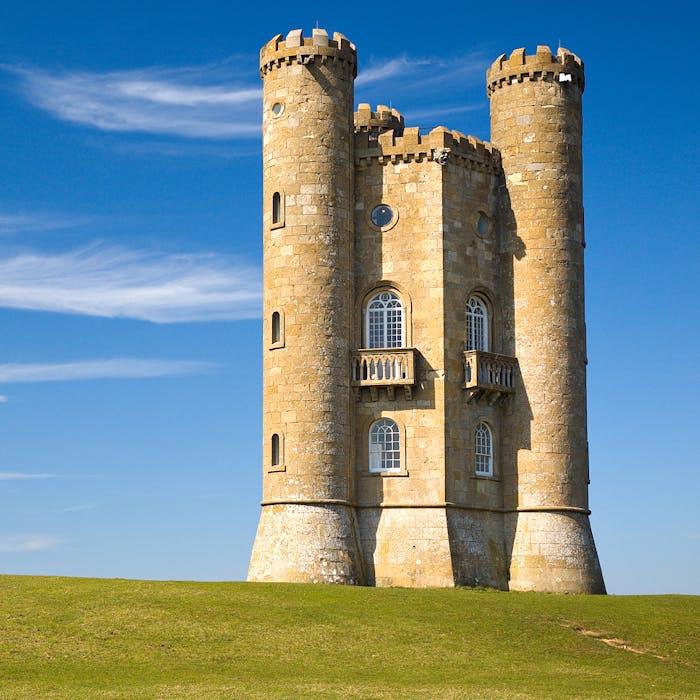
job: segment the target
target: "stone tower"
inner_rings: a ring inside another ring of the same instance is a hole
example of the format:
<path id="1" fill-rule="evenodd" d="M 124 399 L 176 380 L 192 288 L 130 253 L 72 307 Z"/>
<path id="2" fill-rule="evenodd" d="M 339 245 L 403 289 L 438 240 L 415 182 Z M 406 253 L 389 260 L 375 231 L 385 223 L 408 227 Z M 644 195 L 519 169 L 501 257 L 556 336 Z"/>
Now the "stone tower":
<path id="1" fill-rule="evenodd" d="M 330 39 L 325 31 L 316 29 L 312 38 L 303 38 L 300 30 L 275 37 L 261 50 L 260 67 L 263 80 L 264 274 L 264 391 L 263 402 L 264 462 L 263 509 L 250 567 L 249 578 L 307 582 L 362 583 L 362 578 L 350 489 L 350 380 L 348 368 L 353 236 L 352 221 L 353 179 L 352 157 L 354 80 L 356 73 L 356 48 L 339 33 Z"/>
<path id="2" fill-rule="evenodd" d="M 510 551 L 510 589 L 604 592 L 603 581 L 588 518 L 588 463 L 586 401 L 586 352 L 584 302 L 584 238 L 582 184 L 582 94 L 585 86 L 582 60 L 561 47 L 554 57 L 547 46 L 539 46 L 535 55 L 526 55 L 524 48 L 496 60 L 487 73 L 487 88 L 491 103 L 491 140 L 501 155 L 505 187 L 502 200 L 505 246 L 508 251 L 513 299 L 513 351 L 518 360 L 522 389 L 513 396 L 513 434 L 521 438 L 506 475 L 504 471 L 507 539 Z"/>
<path id="3" fill-rule="evenodd" d="M 440 126 L 424 136 L 395 110 L 361 104 L 353 116 L 356 49 L 344 36 L 316 29 L 309 38 L 297 30 L 271 40 L 260 52 L 263 83 L 264 295 L 263 508 L 249 571 L 249 580 L 412 586 L 486 585 L 499 588 L 575 592 L 605 591 L 588 519 L 581 169 L 581 100 L 584 70 L 579 59 L 562 49 L 556 57 L 541 46 L 533 57 L 520 50 L 498 59 L 488 71 L 493 145 Z"/>

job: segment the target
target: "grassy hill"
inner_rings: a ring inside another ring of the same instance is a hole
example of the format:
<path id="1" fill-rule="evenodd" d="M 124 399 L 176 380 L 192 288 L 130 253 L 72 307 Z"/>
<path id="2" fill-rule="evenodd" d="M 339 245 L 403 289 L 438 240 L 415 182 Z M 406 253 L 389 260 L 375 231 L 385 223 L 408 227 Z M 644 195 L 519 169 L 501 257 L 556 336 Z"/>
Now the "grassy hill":
<path id="1" fill-rule="evenodd" d="M 700 698 L 699 627 L 700 597 L 687 596 L 594 597 L 506 593 L 483 590 L 408 590 L 269 584 L 167 582 L 0 576 L 0 698 L 9 698 L 329 698 L 484 699 L 567 698 Z"/>

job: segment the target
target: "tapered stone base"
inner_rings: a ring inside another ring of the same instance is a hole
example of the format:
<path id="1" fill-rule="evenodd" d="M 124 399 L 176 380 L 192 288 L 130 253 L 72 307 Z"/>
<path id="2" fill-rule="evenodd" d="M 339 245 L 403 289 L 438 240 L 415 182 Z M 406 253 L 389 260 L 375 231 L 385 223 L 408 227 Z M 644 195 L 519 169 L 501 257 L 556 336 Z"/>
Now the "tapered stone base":
<path id="1" fill-rule="evenodd" d="M 262 582 L 332 583 L 354 585 L 363 585 L 364 578 L 357 540 L 353 509 L 343 505 L 276 504 L 263 506 L 248 573 L 248 580 Z"/>
<path id="2" fill-rule="evenodd" d="M 509 590 L 580 594 L 605 594 L 605 587 L 588 516 L 584 513 L 554 511 L 556 512 L 520 512 L 506 515 L 507 530 L 511 544 Z"/>

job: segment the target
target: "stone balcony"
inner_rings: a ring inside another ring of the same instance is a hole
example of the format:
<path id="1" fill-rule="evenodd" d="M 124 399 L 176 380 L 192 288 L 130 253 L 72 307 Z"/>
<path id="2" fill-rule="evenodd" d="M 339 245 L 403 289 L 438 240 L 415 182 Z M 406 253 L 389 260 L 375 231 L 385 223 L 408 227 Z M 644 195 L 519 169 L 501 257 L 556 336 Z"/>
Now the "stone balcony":
<path id="1" fill-rule="evenodd" d="M 467 392 L 468 401 L 483 401 L 492 404 L 508 394 L 513 394 L 515 390 L 515 375 L 517 364 L 517 358 L 499 354 L 481 351 L 464 351 L 464 388 Z"/>
<path id="2" fill-rule="evenodd" d="M 361 349 L 352 353 L 351 362 L 351 386 L 355 389 L 356 399 L 361 400 L 362 388 L 368 388 L 373 401 L 377 401 L 379 388 L 385 388 L 389 399 L 394 400 L 396 387 L 403 387 L 406 399 L 411 399 L 413 386 L 415 382 L 415 350 L 411 348 L 391 348 L 387 349 Z"/>

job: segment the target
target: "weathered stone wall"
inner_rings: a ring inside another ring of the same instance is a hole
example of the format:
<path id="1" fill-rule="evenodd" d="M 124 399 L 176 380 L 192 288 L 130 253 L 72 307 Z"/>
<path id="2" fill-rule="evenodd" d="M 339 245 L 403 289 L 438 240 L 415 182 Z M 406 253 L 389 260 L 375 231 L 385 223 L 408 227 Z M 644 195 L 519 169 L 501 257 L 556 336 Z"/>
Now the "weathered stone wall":
<path id="1" fill-rule="evenodd" d="M 364 555 L 366 580 L 368 585 L 414 587 L 450 587 L 455 585 L 445 507 L 398 507 L 358 508 L 358 519 L 361 545 Z"/>
<path id="2" fill-rule="evenodd" d="M 503 402 L 468 401 L 463 385 L 464 373 L 463 352 L 467 346 L 466 304 L 470 296 L 477 295 L 487 304 L 489 319 L 489 350 L 502 353 L 502 335 L 503 299 L 500 274 L 500 234 L 497 217 L 497 201 L 500 166 L 497 152 L 484 159 L 469 159 L 458 144 L 467 140 L 463 135 L 453 132 L 455 143 L 444 167 L 443 211 L 444 223 L 444 324 L 446 383 L 445 390 L 446 500 L 458 506 L 447 511 L 455 581 L 459 585 L 486 585 L 507 588 L 504 545 L 501 448 Z M 475 470 L 475 430 L 480 421 L 487 423 L 492 431 L 495 462 L 493 477 L 477 476 Z M 489 219 L 488 231 L 480 233 L 476 230 L 481 213 Z"/>
<path id="3" fill-rule="evenodd" d="M 400 389 L 391 400 L 384 389 L 379 390 L 375 401 L 365 388 L 355 403 L 355 467 L 357 476 L 356 501 L 368 577 L 379 585 L 444 585 L 451 575 L 449 558 L 435 552 L 449 552 L 444 512 L 419 512 L 410 506 L 444 503 L 444 375 L 442 237 L 442 168 L 432 157 L 434 145 L 427 136 L 419 142 L 416 128 L 399 137 L 392 130 L 380 135 L 377 142 L 370 142 L 367 132 L 356 134 L 355 247 L 355 291 L 353 342 L 355 348 L 366 347 L 363 323 L 366 302 L 378 289 L 395 289 L 404 304 L 406 346 L 419 349 L 415 367 L 417 380 L 410 399 Z M 404 451 L 401 473 L 369 473 L 368 436 L 370 425 L 382 416 L 394 419 L 402 430 L 401 440 Z M 390 205 L 399 218 L 393 225 L 380 229 L 372 224 L 370 217 L 373 208 L 382 203 Z M 366 507 L 388 506 L 380 515 Z M 427 577 L 418 576 L 417 571 L 434 573 Z M 392 505 L 407 506 L 395 510 Z"/>
<path id="4" fill-rule="evenodd" d="M 493 144 L 500 150 L 505 180 L 502 202 L 510 270 L 506 264 L 506 287 L 512 288 L 512 316 L 505 321 L 513 333 L 513 347 L 519 363 L 521 379 L 510 412 L 510 444 L 505 447 L 504 494 L 506 508 L 518 511 L 512 519 L 511 588 L 558 590 L 558 581 L 569 578 L 569 568 L 588 572 L 587 584 L 570 592 L 596 592 L 604 590 L 599 565 L 587 527 L 580 530 L 580 546 L 571 546 L 571 529 L 563 533 L 561 513 L 577 513 L 579 518 L 566 520 L 587 526 L 588 501 L 587 496 L 588 468 L 586 421 L 586 364 L 584 312 L 581 95 L 584 87 L 583 66 L 579 58 L 561 48 L 555 57 L 547 47 L 538 47 L 536 56 L 527 56 L 522 48 L 498 59 L 486 74 L 491 105 L 491 132 Z"/>

